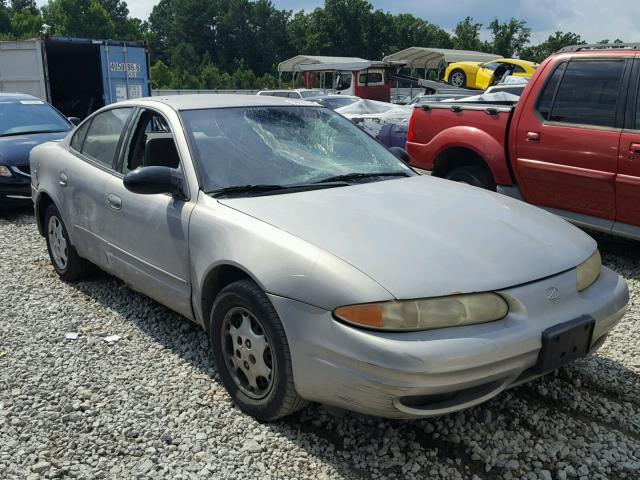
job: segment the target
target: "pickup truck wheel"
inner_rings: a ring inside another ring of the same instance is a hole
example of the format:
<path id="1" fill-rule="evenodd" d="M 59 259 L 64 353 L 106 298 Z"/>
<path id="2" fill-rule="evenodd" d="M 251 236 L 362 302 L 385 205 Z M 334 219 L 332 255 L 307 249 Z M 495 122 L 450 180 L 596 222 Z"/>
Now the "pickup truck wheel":
<path id="1" fill-rule="evenodd" d="M 235 403 L 243 411 L 262 421 L 271 421 L 288 415 L 304 407 L 307 403 L 297 393 L 293 380 L 291 357 L 285 332 L 277 313 L 263 291 L 251 280 L 242 280 L 229 285 L 222 290 L 215 300 L 210 317 L 209 339 L 218 371 L 225 387 Z"/>
<path id="2" fill-rule="evenodd" d="M 66 227 L 58 210 L 52 203 L 47 208 L 45 214 L 46 242 L 51 262 L 56 272 L 60 278 L 66 281 L 71 281 L 82 278 L 93 272 L 94 268 L 92 264 L 79 256 L 69 239 Z"/>
<path id="3" fill-rule="evenodd" d="M 466 75 L 463 70 L 457 69 L 450 73 L 449 82 L 452 86 L 456 87 L 465 88 L 466 86 Z"/>
<path id="4" fill-rule="evenodd" d="M 496 185 L 490 172 L 485 168 L 481 166 L 463 166 L 454 169 L 447 173 L 444 178 L 451 180 L 494 191 L 496 190 Z"/>

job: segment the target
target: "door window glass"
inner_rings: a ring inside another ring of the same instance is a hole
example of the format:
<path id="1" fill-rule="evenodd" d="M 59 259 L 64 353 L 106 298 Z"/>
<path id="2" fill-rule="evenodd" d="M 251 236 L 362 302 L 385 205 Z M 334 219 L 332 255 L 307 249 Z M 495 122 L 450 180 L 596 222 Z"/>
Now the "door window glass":
<path id="1" fill-rule="evenodd" d="M 545 120 L 549 120 L 549 116 L 553 100 L 560 80 L 566 67 L 567 63 L 563 63 L 558 66 L 544 86 L 538 101 L 537 109 L 540 114 Z"/>
<path id="2" fill-rule="evenodd" d="M 86 137 L 87 131 L 92 121 L 87 121 L 77 129 L 72 138 L 70 144 L 71 148 L 78 152 L 81 152 L 85 137 Z"/>
<path id="3" fill-rule="evenodd" d="M 94 117 L 88 130 L 82 149 L 82 153 L 88 157 L 100 163 L 109 167 L 113 166 L 115 156 L 120 137 L 126 122 L 133 109 L 131 108 L 116 108 L 101 113 Z"/>
<path id="4" fill-rule="evenodd" d="M 158 113 L 151 110 L 146 110 L 141 113 L 133 130 L 133 134 L 125 150 L 123 165 L 120 170 L 125 174 L 139 167 L 148 166 L 164 166 L 177 169 L 179 165 L 179 155 L 168 123 L 164 117 Z"/>
<path id="5" fill-rule="evenodd" d="M 640 130 L 640 77 L 638 80 L 638 91 L 636 101 L 635 124 L 635 128 L 636 130 Z"/>
<path id="6" fill-rule="evenodd" d="M 616 109 L 619 89 L 625 65 L 625 60 L 592 60 L 588 61 L 572 61 L 568 65 L 557 92 L 549 120 L 567 123 L 611 127 L 615 126 Z"/>
<path id="7" fill-rule="evenodd" d="M 352 75 L 350 74 L 340 74 L 338 78 L 336 89 L 337 90 L 345 90 L 350 88 L 351 86 L 351 79 Z"/>

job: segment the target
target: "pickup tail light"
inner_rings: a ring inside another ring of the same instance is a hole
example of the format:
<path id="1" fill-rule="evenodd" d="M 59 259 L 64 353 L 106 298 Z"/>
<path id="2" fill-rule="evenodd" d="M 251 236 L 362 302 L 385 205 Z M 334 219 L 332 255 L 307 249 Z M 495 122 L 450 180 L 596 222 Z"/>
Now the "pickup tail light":
<path id="1" fill-rule="evenodd" d="M 415 123 L 415 119 L 417 108 L 414 107 L 409 123 L 407 137 L 407 142 L 414 142 L 415 140 L 415 132 L 414 127 Z"/>

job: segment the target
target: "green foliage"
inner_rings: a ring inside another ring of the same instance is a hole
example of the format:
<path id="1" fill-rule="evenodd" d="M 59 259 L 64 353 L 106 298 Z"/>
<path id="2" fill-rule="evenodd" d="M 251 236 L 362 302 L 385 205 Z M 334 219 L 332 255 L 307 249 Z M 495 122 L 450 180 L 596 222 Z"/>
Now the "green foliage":
<path id="1" fill-rule="evenodd" d="M 492 34 L 491 51 L 506 58 L 510 58 L 520 53 L 523 48 L 529 43 L 531 29 L 527 27 L 525 21 L 512 18 L 507 22 L 500 22 L 496 17 L 489 25 L 489 29 Z"/>
<path id="2" fill-rule="evenodd" d="M 579 35 L 569 32 L 557 32 L 542 43 L 528 46 L 531 30 L 524 20 L 512 19 L 504 22 L 496 18 L 485 29 L 489 34 L 489 41 L 483 41 L 483 25 L 469 16 L 458 23 L 452 34 L 426 20 L 407 13 L 395 15 L 373 7 L 369 0 L 325 0 L 324 5 L 311 11 L 291 11 L 277 9 L 271 0 L 159 0 L 146 21 L 131 17 L 127 3 L 123 0 L 50 0 L 41 9 L 35 0 L 0 0 L 0 39 L 33 38 L 41 33 L 46 23 L 48 33 L 56 35 L 104 39 L 143 40 L 148 44 L 152 61 L 151 74 L 154 88 L 208 89 L 275 88 L 279 82 L 275 75 L 278 63 L 297 54 L 363 57 L 375 60 L 410 46 L 463 49 L 491 52 L 508 57 L 516 56 L 538 62 L 566 45 L 584 43 Z M 302 78 L 298 75 L 295 86 L 301 86 Z"/>

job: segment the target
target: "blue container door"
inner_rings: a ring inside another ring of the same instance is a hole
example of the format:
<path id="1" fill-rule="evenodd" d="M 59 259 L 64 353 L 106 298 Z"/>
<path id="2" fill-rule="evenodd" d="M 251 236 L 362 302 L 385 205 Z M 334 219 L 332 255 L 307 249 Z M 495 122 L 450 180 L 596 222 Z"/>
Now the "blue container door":
<path id="1" fill-rule="evenodd" d="M 133 47 L 109 45 L 101 45 L 101 59 L 103 76 L 104 98 L 105 105 L 129 99 L 144 97 L 151 95 L 146 49 L 141 47 Z"/>

